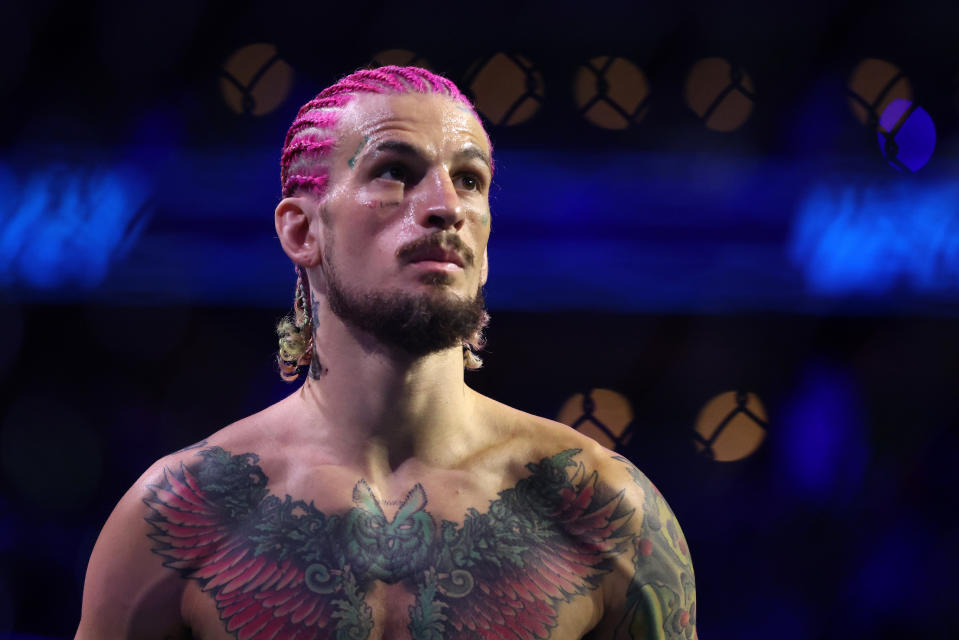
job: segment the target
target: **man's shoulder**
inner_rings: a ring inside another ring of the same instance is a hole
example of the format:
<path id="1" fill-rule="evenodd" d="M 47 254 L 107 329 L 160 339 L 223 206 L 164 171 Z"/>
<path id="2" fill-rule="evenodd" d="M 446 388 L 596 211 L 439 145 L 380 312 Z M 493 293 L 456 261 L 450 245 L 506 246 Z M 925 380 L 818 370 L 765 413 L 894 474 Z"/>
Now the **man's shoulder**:
<path id="1" fill-rule="evenodd" d="M 593 439 L 560 422 L 525 412 L 486 397 L 482 397 L 486 405 L 484 413 L 500 437 L 511 440 L 511 448 L 517 451 L 523 450 L 527 452 L 525 456 L 521 456 L 533 461 L 565 451 L 575 451 L 575 459 L 591 470 L 615 472 L 623 466 L 615 458 L 616 454 L 603 446 Z"/>
<path id="2" fill-rule="evenodd" d="M 180 638 L 186 626 L 181 615 L 181 601 L 184 585 L 155 552 L 156 542 L 150 537 L 156 532 L 152 521 L 157 515 L 148 505 L 158 495 L 170 494 L 170 472 L 186 463 L 201 443 L 162 457 L 147 468 L 120 499 L 101 530 L 87 566 L 81 618 L 76 637 L 81 639 L 109 637 L 119 628 L 129 629 L 129 637 L 150 637 L 156 634 Z"/>
<path id="3" fill-rule="evenodd" d="M 521 462 L 513 490 L 501 494 L 522 513 L 536 514 L 536 500 L 545 500 L 565 534 L 550 543 L 551 558 L 561 565 L 571 548 L 587 548 L 597 556 L 589 556 L 592 583 L 599 587 L 594 596 L 603 600 L 603 614 L 589 637 L 614 638 L 653 637 L 667 629 L 677 637 L 695 638 L 695 586 L 690 554 L 678 522 L 658 489 L 632 462 L 563 424 L 508 408 L 500 410 L 502 416 L 507 416 L 516 441 L 526 443 L 517 459 Z"/>
<path id="4" fill-rule="evenodd" d="M 188 463 L 195 460 L 199 452 L 205 449 L 217 448 L 237 452 L 262 452 L 277 448 L 291 438 L 290 430 L 284 427 L 291 423 L 290 414 L 292 409 L 290 400 L 292 396 L 288 397 L 257 412 L 221 427 L 198 441 L 161 457 L 150 468 L 145 475 L 147 479 L 154 478 L 165 469 L 178 467 L 182 463 Z"/>

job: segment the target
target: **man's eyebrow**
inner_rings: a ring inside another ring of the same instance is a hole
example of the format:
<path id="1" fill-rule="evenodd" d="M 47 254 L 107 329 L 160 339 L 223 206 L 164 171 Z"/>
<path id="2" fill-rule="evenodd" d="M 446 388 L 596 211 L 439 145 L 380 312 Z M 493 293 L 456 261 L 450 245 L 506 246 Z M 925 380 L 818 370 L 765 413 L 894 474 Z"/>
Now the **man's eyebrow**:
<path id="1" fill-rule="evenodd" d="M 375 152 L 391 152 L 414 158 L 423 158 L 427 156 L 426 152 L 414 145 L 404 141 L 398 140 L 387 140 L 382 142 L 375 147 Z M 473 146 L 469 146 L 455 154 L 454 159 L 458 161 L 477 159 L 484 163 L 492 171 L 492 164 L 488 154 L 477 147 Z"/>
<path id="2" fill-rule="evenodd" d="M 492 164 L 488 155 L 477 147 L 471 146 L 462 150 L 456 154 L 455 159 L 460 160 L 477 159 L 481 161 L 492 171 Z"/>
<path id="3" fill-rule="evenodd" d="M 388 140 L 376 145 L 375 152 L 392 152 L 401 155 L 419 158 L 425 156 L 425 153 L 419 148 L 409 143 L 397 140 Z"/>

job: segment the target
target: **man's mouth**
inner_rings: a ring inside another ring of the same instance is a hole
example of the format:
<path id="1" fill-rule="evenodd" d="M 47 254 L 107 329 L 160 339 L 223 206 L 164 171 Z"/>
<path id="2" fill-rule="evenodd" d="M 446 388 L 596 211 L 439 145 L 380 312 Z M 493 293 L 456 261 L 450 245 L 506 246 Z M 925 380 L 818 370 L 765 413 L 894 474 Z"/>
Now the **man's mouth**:
<path id="1" fill-rule="evenodd" d="M 473 253 L 457 235 L 440 232 L 418 239 L 406 244 L 397 251 L 397 256 L 402 260 L 408 263 L 428 262 L 447 263 L 455 265 L 460 268 L 473 264 Z"/>
<path id="2" fill-rule="evenodd" d="M 409 262 L 414 263 L 428 261 L 436 262 L 451 263 L 456 265 L 461 268 L 464 266 L 463 261 L 459 254 L 453 250 L 440 248 L 428 248 L 416 252 L 410 257 Z"/>

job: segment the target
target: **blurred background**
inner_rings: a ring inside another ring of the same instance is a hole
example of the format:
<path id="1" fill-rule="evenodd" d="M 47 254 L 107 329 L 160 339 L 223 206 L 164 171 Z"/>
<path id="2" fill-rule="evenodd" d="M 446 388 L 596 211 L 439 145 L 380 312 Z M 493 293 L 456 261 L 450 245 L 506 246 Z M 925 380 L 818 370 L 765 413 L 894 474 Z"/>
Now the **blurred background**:
<path id="1" fill-rule="evenodd" d="M 336 5 L 296 2 L 38 2 L 0 4 L 0 637 L 71 638 L 79 618 L 83 574 L 96 534 L 120 496 L 151 462 L 291 393 L 275 372 L 273 324 L 292 304 L 294 272 L 275 238 L 271 215 L 279 197 L 279 152 L 287 128 L 299 106 L 348 71 L 379 63 L 418 64 L 449 76 L 474 99 L 493 138 L 497 165 L 487 298 L 493 316 L 484 370 L 468 375 L 471 386 L 508 404 L 570 424 L 631 458 L 667 496 L 686 533 L 697 571 L 701 638 L 957 638 L 953 577 L 959 570 L 959 511 L 952 472 L 958 468 L 959 279 L 959 8 L 953 2 L 494 2 L 421 8 L 364 0 Z"/>

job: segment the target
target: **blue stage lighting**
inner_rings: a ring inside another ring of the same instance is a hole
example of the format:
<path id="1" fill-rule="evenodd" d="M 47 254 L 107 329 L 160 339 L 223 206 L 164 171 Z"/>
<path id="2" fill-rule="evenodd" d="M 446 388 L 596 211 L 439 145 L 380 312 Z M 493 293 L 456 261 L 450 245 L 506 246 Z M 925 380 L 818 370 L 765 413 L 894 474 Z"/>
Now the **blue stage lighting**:
<path id="1" fill-rule="evenodd" d="M 828 499 L 842 504 L 860 489 L 869 455 L 862 402 L 855 384 L 848 373 L 827 364 L 813 364 L 804 373 L 791 397 L 781 409 L 776 432 L 770 429 L 770 436 L 775 442 L 779 468 L 788 486 L 799 495 L 816 500 Z"/>
<path id="2" fill-rule="evenodd" d="M 149 196 L 147 186 L 141 177 L 125 169 L 54 166 L 35 172 L 29 176 L 20 190 L 10 186 L 10 182 L 0 179 L 0 196 L 8 208 L 0 220 L 0 284 L 50 291 L 65 288 L 93 289 L 104 280 L 111 264 L 133 246 L 148 220 Z"/>
<path id="3" fill-rule="evenodd" d="M 904 99 L 896 99 L 887 106 L 880 117 L 877 134 L 880 150 L 894 168 L 900 169 L 905 168 L 912 172 L 918 171 L 929 161 L 935 148 L 936 138 L 935 126 L 931 117 L 921 106 Z"/>
<path id="4" fill-rule="evenodd" d="M 956 183 L 922 184 L 906 182 L 892 185 L 872 186 L 819 186 L 800 202 L 793 227 L 789 250 L 793 261 L 804 273 L 807 285 L 814 293 L 827 295 L 860 294 L 882 294 L 897 288 L 918 293 L 942 293 L 959 288 L 959 187 Z"/>

